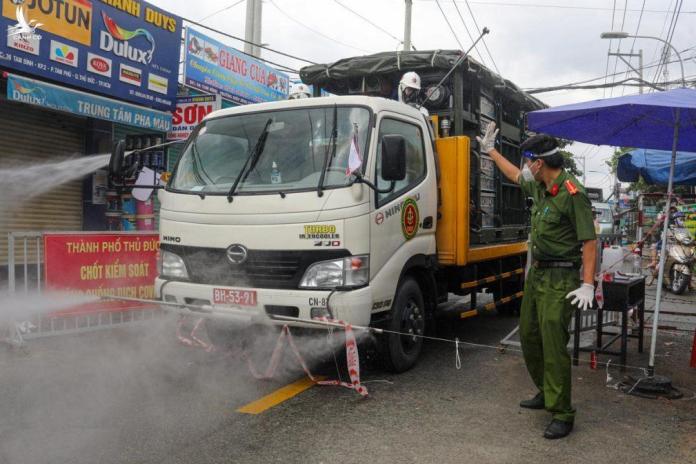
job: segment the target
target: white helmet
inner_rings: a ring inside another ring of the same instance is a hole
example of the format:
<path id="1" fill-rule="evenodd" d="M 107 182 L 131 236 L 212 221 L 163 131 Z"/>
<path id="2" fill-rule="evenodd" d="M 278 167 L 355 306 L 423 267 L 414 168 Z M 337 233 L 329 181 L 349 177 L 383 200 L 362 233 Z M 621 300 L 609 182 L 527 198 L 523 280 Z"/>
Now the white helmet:
<path id="1" fill-rule="evenodd" d="M 312 95 L 312 93 L 307 85 L 303 83 L 296 83 L 291 86 L 290 93 L 288 98 L 291 99 L 310 98 Z"/>
<path id="2" fill-rule="evenodd" d="M 404 74 L 401 79 L 399 83 L 398 96 L 400 101 L 404 102 L 405 100 L 409 100 L 404 98 L 404 92 L 406 88 L 410 88 L 416 91 L 416 95 L 421 89 L 421 80 L 419 75 L 415 72 L 411 71 Z"/>

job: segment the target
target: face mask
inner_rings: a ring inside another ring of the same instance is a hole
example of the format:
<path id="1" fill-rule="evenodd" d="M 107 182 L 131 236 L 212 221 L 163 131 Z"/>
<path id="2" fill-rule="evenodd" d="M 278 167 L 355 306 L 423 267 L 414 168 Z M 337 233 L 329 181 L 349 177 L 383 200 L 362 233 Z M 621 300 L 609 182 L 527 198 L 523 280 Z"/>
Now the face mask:
<path id="1" fill-rule="evenodd" d="M 535 180 L 534 175 L 527 165 L 525 164 L 521 171 L 522 177 L 524 181 L 530 182 Z"/>

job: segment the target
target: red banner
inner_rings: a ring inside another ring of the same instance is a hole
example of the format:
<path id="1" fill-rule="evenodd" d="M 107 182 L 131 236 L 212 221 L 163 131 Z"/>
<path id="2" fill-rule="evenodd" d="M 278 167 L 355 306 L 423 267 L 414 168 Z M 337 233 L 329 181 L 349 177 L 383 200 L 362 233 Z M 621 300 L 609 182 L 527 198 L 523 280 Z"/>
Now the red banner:
<path id="1" fill-rule="evenodd" d="M 81 294 L 99 297 L 112 296 L 145 299 L 154 299 L 154 280 L 157 274 L 156 265 L 156 258 L 159 247 L 159 238 L 157 233 L 105 233 L 101 234 L 87 233 L 69 233 L 65 234 L 44 234 L 45 285 L 47 290 L 72 291 Z M 119 311 L 143 306 L 131 302 L 103 301 L 84 305 L 52 314 L 60 315 L 109 311 Z"/>

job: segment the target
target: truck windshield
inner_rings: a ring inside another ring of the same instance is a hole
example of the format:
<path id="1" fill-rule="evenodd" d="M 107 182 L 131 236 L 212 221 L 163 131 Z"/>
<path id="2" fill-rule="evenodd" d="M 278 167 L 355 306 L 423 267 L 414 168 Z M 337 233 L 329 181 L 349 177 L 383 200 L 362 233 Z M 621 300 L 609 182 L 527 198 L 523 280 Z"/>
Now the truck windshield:
<path id="1" fill-rule="evenodd" d="M 236 189 L 237 194 L 264 192 L 284 192 L 317 188 L 326 157 L 329 156 L 324 182 L 324 188 L 348 186 L 351 178 L 347 167 L 353 139 L 365 167 L 370 113 L 365 107 L 337 107 L 337 132 L 335 156 L 331 156 L 334 105 L 325 107 L 296 109 L 234 115 L 208 120 L 198 127 L 183 153 L 170 183 L 170 188 L 179 191 L 210 194 L 227 194 L 238 177 L 242 176 Z M 253 163 L 249 163 L 246 174 L 241 172 L 268 123 L 266 138 Z"/>

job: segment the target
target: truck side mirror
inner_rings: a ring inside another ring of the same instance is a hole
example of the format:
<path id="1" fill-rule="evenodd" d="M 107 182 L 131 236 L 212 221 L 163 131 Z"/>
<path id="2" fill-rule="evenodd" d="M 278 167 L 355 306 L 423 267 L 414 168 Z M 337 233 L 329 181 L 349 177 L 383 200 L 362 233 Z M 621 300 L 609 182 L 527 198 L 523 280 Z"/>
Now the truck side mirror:
<path id="1" fill-rule="evenodd" d="M 382 136 L 381 142 L 382 146 L 381 157 L 381 177 L 386 181 L 400 181 L 406 178 L 406 159 L 405 140 L 403 136 L 394 134 L 388 134 Z"/>
<path id="2" fill-rule="evenodd" d="M 119 177 L 123 175 L 124 162 L 125 146 L 125 140 L 119 140 L 114 144 L 112 152 L 109 163 L 109 173 L 110 177 Z"/>

